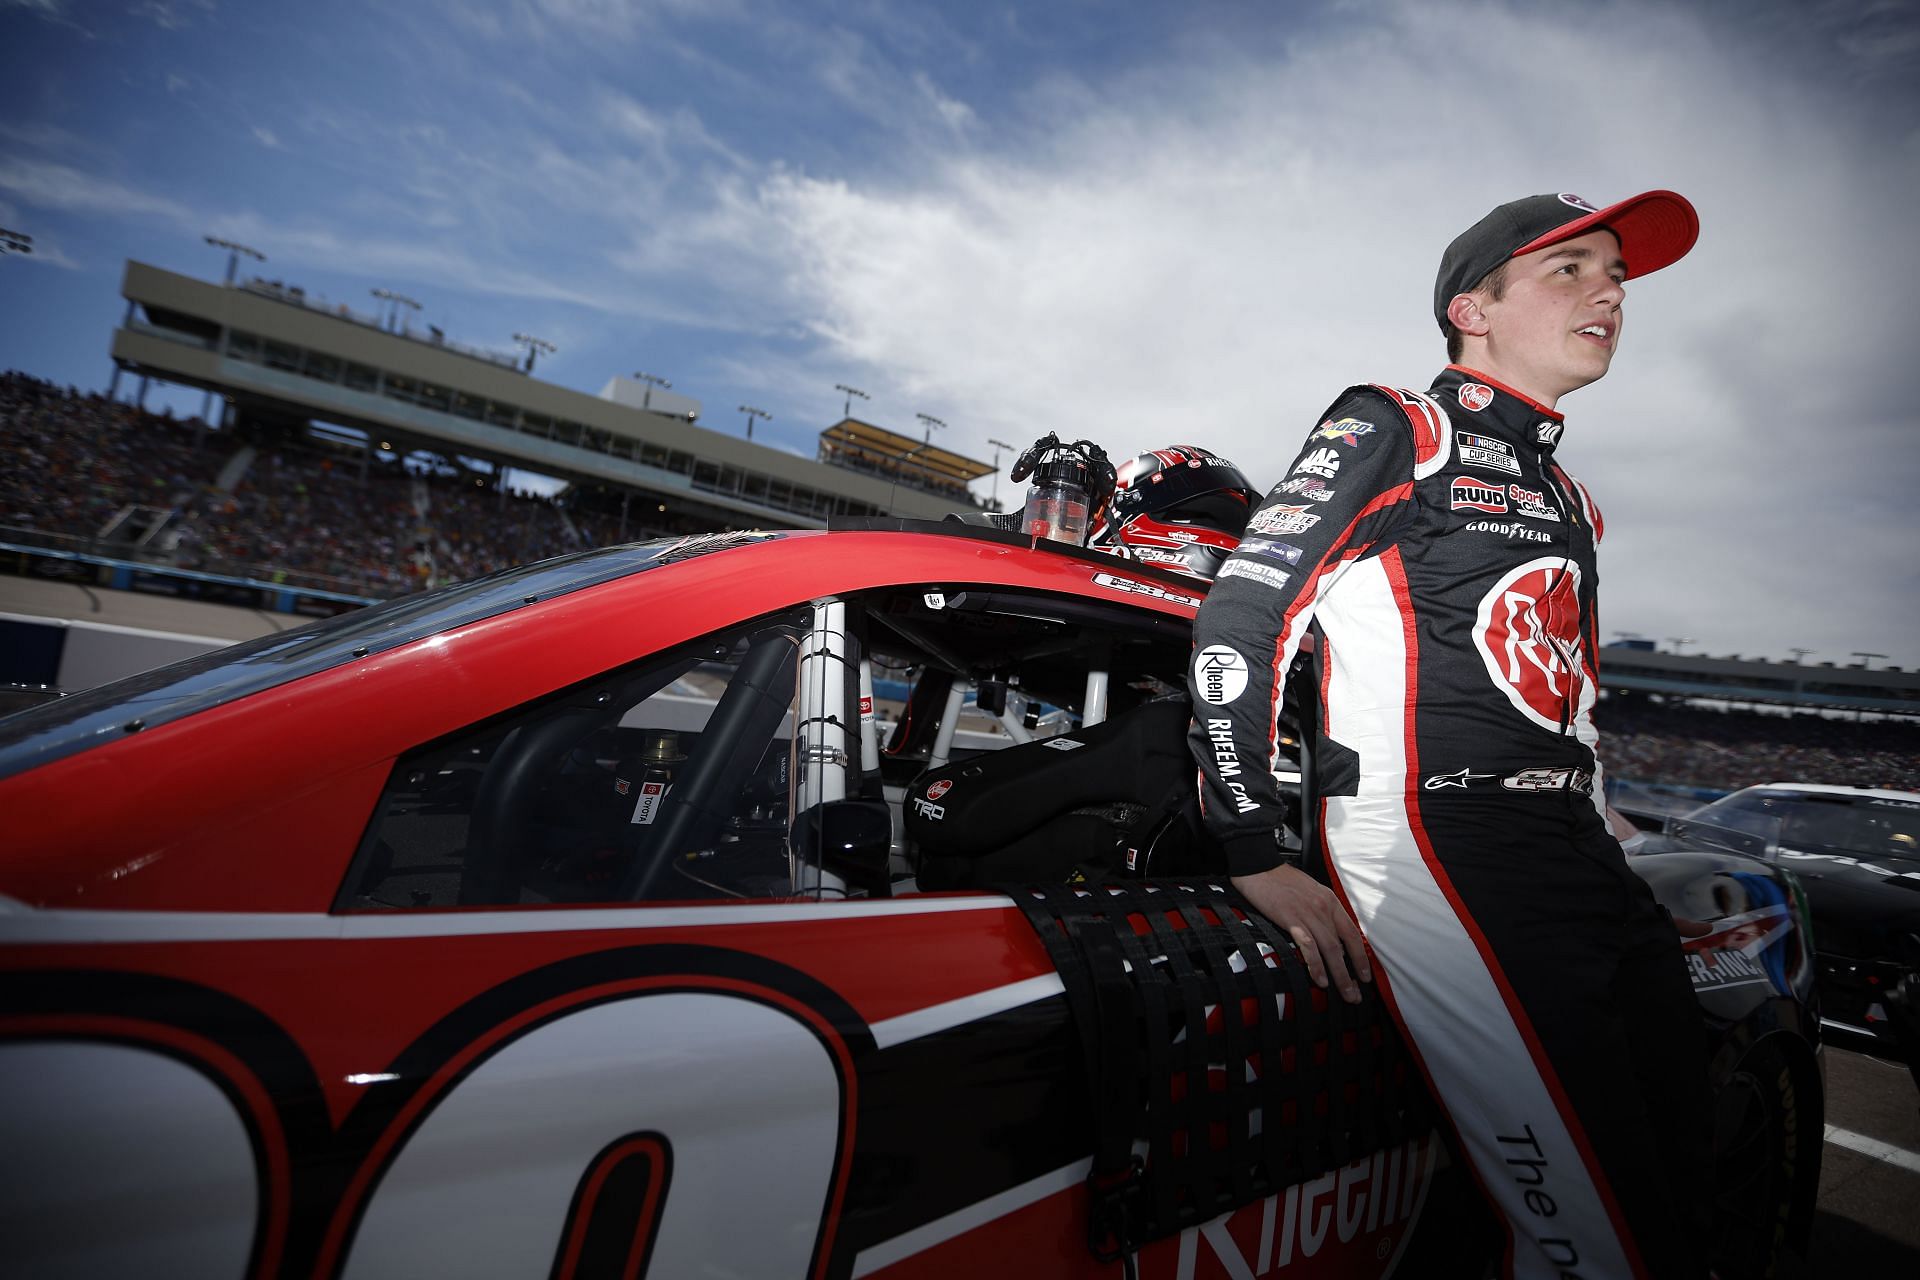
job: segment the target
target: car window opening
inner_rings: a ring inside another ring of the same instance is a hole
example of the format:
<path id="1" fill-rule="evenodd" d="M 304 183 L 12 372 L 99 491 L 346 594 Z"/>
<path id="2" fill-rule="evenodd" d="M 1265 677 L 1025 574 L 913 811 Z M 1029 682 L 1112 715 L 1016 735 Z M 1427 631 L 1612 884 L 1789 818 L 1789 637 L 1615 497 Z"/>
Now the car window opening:
<path id="1" fill-rule="evenodd" d="M 1191 797 L 1184 688 L 1190 629 L 1183 619 L 1116 603 L 932 583 L 833 597 L 700 639 L 421 747 L 398 760 L 335 906 L 345 912 L 632 902 L 873 898 L 1012 882 L 1136 873 L 1150 857 L 1175 870 L 1190 844 L 1169 817 Z"/>

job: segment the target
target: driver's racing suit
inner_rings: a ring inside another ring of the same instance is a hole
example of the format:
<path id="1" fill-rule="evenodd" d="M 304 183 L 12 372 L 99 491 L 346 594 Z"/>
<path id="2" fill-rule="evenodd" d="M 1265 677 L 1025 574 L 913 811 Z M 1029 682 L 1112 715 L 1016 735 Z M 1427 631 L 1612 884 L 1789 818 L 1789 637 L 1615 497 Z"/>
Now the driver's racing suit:
<path id="1" fill-rule="evenodd" d="M 1354 387 L 1337 400 L 1253 518 L 1198 615 L 1191 679 L 1196 717 L 1191 736 L 1208 827 L 1238 876 L 1275 867 L 1282 803 L 1273 780 L 1283 680 L 1310 626 L 1317 636 L 1322 718 L 1314 737 L 1320 837 L 1333 886 L 1366 934 L 1381 989 L 1451 1119 L 1484 1191 L 1506 1216 L 1509 1276 L 1702 1275 L 1689 1205 L 1697 1196 L 1706 1109 L 1704 1035 L 1672 924 L 1607 831 L 1591 713 L 1596 694 L 1595 551 L 1602 519 L 1586 493 L 1554 460 L 1561 416 L 1470 370 L 1449 366 L 1426 394 L 1375 386 Z"/>

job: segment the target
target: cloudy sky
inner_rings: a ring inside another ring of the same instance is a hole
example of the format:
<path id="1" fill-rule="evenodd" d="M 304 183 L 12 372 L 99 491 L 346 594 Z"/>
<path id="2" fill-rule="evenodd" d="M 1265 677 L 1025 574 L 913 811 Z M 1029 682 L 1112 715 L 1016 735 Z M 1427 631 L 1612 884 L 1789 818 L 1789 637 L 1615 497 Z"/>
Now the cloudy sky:
<path id="1" fill-rule="evenodd" d="M 1188 440 L 1231 456 L 1263 487 L 1278 478 L 1319 411 L 1349 382 L 1426 383 L 1444 359 L 1428 303 L 1440 248 L 1492 205 L 1522 194 L 1569 190 L 1601 204 L 1653 186 L 1687 193 L 1703 218 L 1701 245 L 1678 266 L 1630 286 L 1625 344 L 1609 379 L 1568 398 L 1564 457 L 1608 516 L 1603 630 L 1692 639 L 1687 651 L 1836 660 L 1862 649 L 1920 666 L 1915 494 L 1920 492 L 1920 408 L 1906 384 L 1920 349 L 1920 1 L 1700 0 L 1696 3 L 1389 0 L 974 0 L 543 0 L 287 3 L 229 0 L 0 0 L 0 225 L 34 236 L 34 255 L 0 257 L 0 365 L 99 389 L 126 257 L 217 278 L 226 261 L 202 236 L 235 238 L 268 254 L 267 275 L 370 310 L 375 286 L 409 293 L 453 339 L 504 349 L 518 330 L 558 344 L 540 375 L 592 392 L 614 373 L 656 372 L 705 404 L 704 425 L 731 430 L 742 402 L 771 411 L 756 437 L 808 455 L 849 382 L 871 393 L 865 416 L 909 432 L 922 412 L 950 423 L 944 444 L 991 460 L 990 437 L 1023 443 L 1048 430 L 1100 440 L 1115 456 Z"/>

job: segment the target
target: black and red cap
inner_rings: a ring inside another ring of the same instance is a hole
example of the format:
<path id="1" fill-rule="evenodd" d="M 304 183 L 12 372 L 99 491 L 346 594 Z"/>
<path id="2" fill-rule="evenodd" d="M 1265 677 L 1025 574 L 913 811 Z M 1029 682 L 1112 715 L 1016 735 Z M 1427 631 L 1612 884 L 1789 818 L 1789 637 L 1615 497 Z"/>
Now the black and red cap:
<path id="1" fill-rule="evenodd" d="M 1675 262 L 1690 250 L 1698 237 L 1698 217 L 1690 202 L 1675 192 L 1655 189 L 1602 208 L 1569 193 L 1533 195 L 1498 206 L 1453 241 L 1442 257 L 1435 289 L 1435 315 L 1443 330 L 1447 327 L 1446 310 L 1453 297 L 1470 290 L 1505 261 L 1602 228 L 1612 231 L 1619 240 L 1629 278 L 1647 275 Z"/>

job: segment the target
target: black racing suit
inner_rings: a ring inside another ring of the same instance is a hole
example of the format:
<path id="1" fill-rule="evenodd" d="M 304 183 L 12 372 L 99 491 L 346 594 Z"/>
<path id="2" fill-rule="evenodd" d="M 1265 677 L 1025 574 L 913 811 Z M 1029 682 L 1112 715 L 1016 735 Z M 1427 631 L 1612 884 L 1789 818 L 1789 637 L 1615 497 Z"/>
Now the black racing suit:
<path id="1" fill-rule="evenodd" d="M 1587 494 L 1553 459 L 1563 419 L 1487 377 L 1450 365 L 1426 394 L 1375 386 L 1352 387 L 1332 406 L 1220 572 L 1195 625 L 1192 740 L 1208 827 L 1238 876 L 1275 867 L 1282 804 L 1274 779 L 1283 680 L 1310 625 L 1316 634 L 1321 723 L 1314 729 L 1318 826 L 1331 882 L 1366 934 L 1381 989 L 1451 1119 L 1483 1189 L 1506 1217 L 1508 1276 L 1700 1276 L 1691 1212 L 1706 1109 L 1704 1035 L 1673 927 L 1607 830 L 1591 712 L 1596 694 L 1595 552 L 1602 520 Z"/>

